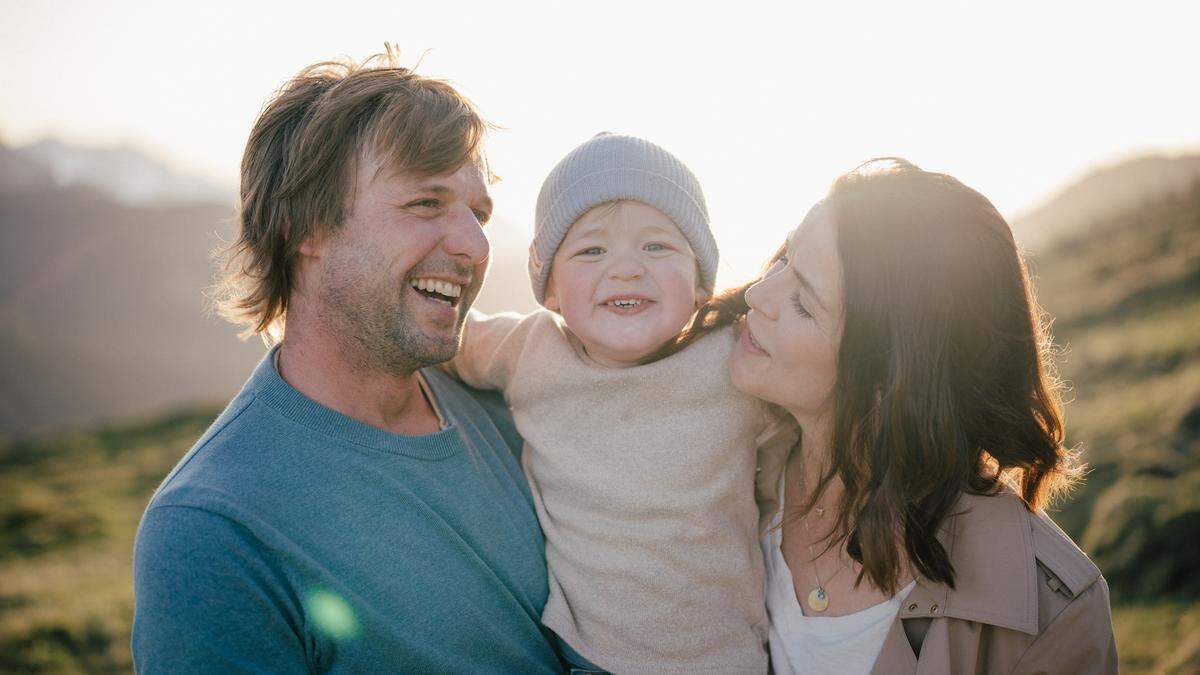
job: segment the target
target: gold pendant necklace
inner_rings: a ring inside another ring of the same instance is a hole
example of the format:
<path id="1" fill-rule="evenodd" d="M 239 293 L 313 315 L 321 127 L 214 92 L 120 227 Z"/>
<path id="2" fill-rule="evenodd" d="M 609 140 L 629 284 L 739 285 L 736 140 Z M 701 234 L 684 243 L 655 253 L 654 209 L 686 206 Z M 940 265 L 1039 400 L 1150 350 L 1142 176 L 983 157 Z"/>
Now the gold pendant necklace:
<path id="1" fill-rule="evenodd" d="M 817 557 L 813 550 L 811 534 L 807 520 L 807 513 L 801 519 L 805 529 L 808 548 L 813 571 L 813 575 L 817 582 L 815 587 L 811 589 L 806 599 L 806 603 L 811 610 L 817 613 L 823 613 L 829 606 L 829 597 L 824 584 L 821 580 L 817 563 Z M 802 495 L 806 491 L 802 467 L 800 480 L 798 486 Z M 836 572 L 827 581 L 832 581 L 847 565 L 843 562 Z M 825 509 L 821 507 L 813 507 L 819 517 L 823 517 Z"/>

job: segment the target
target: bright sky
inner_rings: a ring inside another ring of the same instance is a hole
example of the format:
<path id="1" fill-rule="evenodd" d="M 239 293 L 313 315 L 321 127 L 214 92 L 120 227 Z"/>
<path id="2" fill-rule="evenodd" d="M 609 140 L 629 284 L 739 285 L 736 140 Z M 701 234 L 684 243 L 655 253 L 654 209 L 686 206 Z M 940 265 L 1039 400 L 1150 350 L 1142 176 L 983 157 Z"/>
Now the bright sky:
<path id="1" fill-rule="evenodd" d="M 1121 9 L 1103 9 L 1100 2 L 972 2 L 790 3 L 720 2 L 721 11 L 705 10 L 699 2 L 341 2 L 58 2 L 31 0 L 0 3 L 0 140 L 17 145 L 49 134 L 85 144 L 130 142 L 179 167 L 233 185 L 247 133 L 267 96 L 305 64 L 344 54 L 358 59 L 380 50 L 385 40 L 399 43 L 410 65 L 428 48 L 420 72 L 453 80 L 493 121 L 507 128 L 490 140 L 490 156 L 504 181 L 494 189 L 499 217 L 528 232 L 540 181 L 563 154 L 601 129 L 642 135 L 670 149 L 691 166 L 704 185 L 723 259 L 721 286 L 750 276 L 837 175 L 870 156 L 901 155 L 927 168 L 949 172 L 990 197 L 1006 214 L 1015 215 L 1091 167 L 1145 152 L 1178 152 L 1200 148 L 1200 45 L 1197 3 L 1113 3 Z"/>

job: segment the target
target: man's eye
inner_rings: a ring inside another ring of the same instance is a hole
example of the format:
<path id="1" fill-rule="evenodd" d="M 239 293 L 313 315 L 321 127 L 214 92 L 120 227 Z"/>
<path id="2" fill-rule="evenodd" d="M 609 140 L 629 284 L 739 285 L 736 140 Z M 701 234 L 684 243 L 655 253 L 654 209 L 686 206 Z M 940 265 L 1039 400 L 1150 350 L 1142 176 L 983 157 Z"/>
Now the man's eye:
<path id="1" fill-rule="evenodd" d="M 486 224 L 490 218 L 490 214 L 482 211 L 476 210 L 474 214 L 479 223 L 482 225 Z"/>
<path id="2" fill-rule="evenodd" d="M 440 201 L 433 198 L 428 198 L 414 201 L 410 203 L 409 206 L 432 208 L 436 208 L 440 206 Z"/>

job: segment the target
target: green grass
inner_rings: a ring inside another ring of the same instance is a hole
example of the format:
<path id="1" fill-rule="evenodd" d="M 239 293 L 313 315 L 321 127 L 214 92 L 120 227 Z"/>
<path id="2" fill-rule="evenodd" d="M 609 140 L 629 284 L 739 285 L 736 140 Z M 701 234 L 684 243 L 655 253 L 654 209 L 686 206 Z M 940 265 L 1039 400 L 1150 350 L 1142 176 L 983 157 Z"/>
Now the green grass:
<path id="1" fill-rule="evenodd" d="M 1113 607 L 1113 621 L 1117 639 L 1120 671 L 1127 675 L 1138 674 L 1189 675 L 1200 672 L 1200 603 L 1161 602 Z"/>
<path id="2" fill-rule="evenodd" d="M 38 441 L 26 441 L 0 447 L 0 641 L 0 671 L 34 673 L 126 673 L 130 671 L 129 635 L 133 612 L 131 561 L 134 534 L 142 511 L 156 486 L 217 414 L 213 409 L 188 410 L 157 420 Z"/>

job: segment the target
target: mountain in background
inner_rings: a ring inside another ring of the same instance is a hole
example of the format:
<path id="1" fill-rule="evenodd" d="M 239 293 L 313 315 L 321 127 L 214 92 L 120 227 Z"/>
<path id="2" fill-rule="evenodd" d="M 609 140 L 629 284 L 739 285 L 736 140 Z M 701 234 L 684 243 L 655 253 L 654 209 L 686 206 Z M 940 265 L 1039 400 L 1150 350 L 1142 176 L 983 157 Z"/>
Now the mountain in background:
<path id="1" fill-rule="evenodd" d="M 68 144 L 53 138 L 47 138 L 28 145 L 13 148 L 11 152 L 48 172 L 54 186 L 61 189 L 82 186 L 91 188 L 126 206 L 158 206 L 209 203 L 233 204 L 234 190 L 194 176 L 182 174 L 147 156 L 132 146 L 84 147 Z"/>
<path id="2" fill-rule="evenodd" d="M 1088 230 L 1091 226 L 1167 196 L 1186 194 L 1200 179 L 1200 155 L 1146 156 L 1118 163 L 1095 170 L 1058 192 L 1035 208 L 1012 219 L 1012 225 L 1018 240 L 1029 250 L 1043 249 L 1062 239 Z"/>
<path id="3" fill-rule="evenodd" d="M 207 314 L 204 294 L 216 273 L 210 254 L 234 237 L 233 201 L 179 203 L 193 180 L 177 176 L 155 183 L 157 192 L 145 190 L 131 197 L 126 183 L 138 174 L 172 177 L 171 172 L 129 151 L 92 153 L 49 141 L 21 149 L 0 148 L 0 438 L 43 433 L 107 420 L 151 415 L 196 401 L 223 401 L 234 395 L 265 350 L 260 340 L 237 340 L 238 328 Z M 528 310 L 535 306 L 524 269 L 527 235 L 501 220 L 487 226 L 493 245 L 493 270 L 476 305 L 485 311 Z M 114 180 L 65 184 L 55 174 L 79 157 L 89 157 L 90 170 L 76 176 L 107 176 Z"/>

